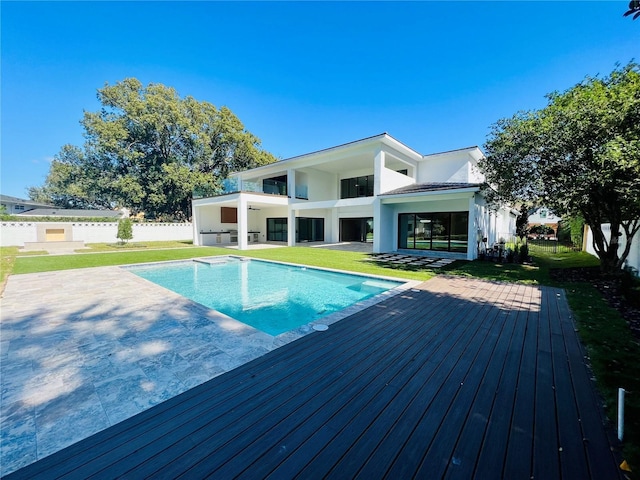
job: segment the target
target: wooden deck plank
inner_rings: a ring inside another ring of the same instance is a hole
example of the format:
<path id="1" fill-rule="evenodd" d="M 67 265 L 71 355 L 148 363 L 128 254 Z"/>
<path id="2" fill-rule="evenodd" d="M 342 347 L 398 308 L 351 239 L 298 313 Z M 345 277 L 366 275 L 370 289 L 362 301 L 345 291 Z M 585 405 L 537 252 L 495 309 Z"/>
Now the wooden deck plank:
<path id="1" fill-rule="evenodd" d="M 497 343 L 492 356 L 488 363 L 485 371 L 480 373 L 480 383 L 471 407 L 468 413 L 453 450 L 450 461 L 444 474 L 444 478 L 473 478 L 476 465 L 484 439 L 487 433 L 489 421 L 492 416 L 494 406 L 499 395 L 499 386 L 504 377 L 509 352 L 514 340 L 518 338 L 517 328 L 520 311 L 511 309 L 504 321 L 503 329 Z M 502 458 L 498 464 L 502 465 Z M 517 289 L 517 286 L 511 287 Z"/>
<path id="2" fill-rule="evenodd" d="M 482 304 L 474 304 L 471 309 L 473 313 L 467 318 L 456 317 L 456 320 L 465 322 L 472 318 L 474 322 L 470 329 L 470 337 L 457 344 L 452 354 L 441 362 L 439 371 L 441 375 L 433 385 L 427 384 L 412 401 L 398 420 L 391 433 L 379 447 L 359 474 L 360 478 L 370 478 L 387 468 L 387 474 L 392 478 L 410 478 L 415 472 L 430 441 L 439 427 L 443 416 L 449 409 L 452 399 L 459 393 L 461 384 L 483 342 L 486 329 L 484 322 L 487 318 L 491 321 L 493 307 L 489 301 Z"/>
<path id="3" fill-rule="evenodd" d="M 408 437 L 414 429 L 416 423 L 421 417 L 440 389 L 450 375 L 450 362 L 446 361 L 458 356 L 455 350 L 464 348 L 477 333 L 479 326 L 471 322 L 461 321 L 461 317 L 456 317 L 463 327 L 462 335 L 455 340 L 454 350 L 447 350 L 445 357 L 432 357 L 424 367 L 426 373 L 420 376 L 426 380 L 417 385 L 413 384 L 412 387 L 419 387 L 415 392 L 411 389 L 405 389 L 399 398 L 401 401 L 395 409 L 389 409 L 394 415 L 389 417 L 388 426 L 382 425 L 378 430 L 385 435 L 378 435 L 369 441 L 377 444 L 377 448 L 363 451 L 366 455 L 358 462 L 356 454 L 351 456 L 348 465 L 339 464 L 334 470 L 334 478 L 339 478 L 346 466 L 353 469 L 357 474 L 359 478 L 371 478 L 385 471 L 398 454 Z M 361 467 L 357 463 L 364 463 Z M 469 313 L 469 317 L 474 315 Z"/>
<path id="4" fill-rule="evenodd" d="M 337 478 L 341 476 L 352 477 L 359 471 L 365 460 L 377 457 L 383 452 L 387 454 L 392 453 L 378 446 L 383 441 L 390 441 L 387 437 L 396 424 L 407 425 L 401 419 L 409 404 L 414 400 L 419 391 L 429 384 L 437 384 L 446 373 L 442 367 L 445 358 L 449 357 L 453 349 L 458 345 L 463 345 L 466 338 L 473 334 L 470 323 L 456 321 L 456 332 L 453 333 L 440 344 L 429 344 L 424 353 L 428 356 L 428 360 L 423 364 L 410 381 L 403 386 L 395 381 L 394 384 L 402 387 L 392 401 L 384 409 L 366 428 L 353 446 L 341 453 L 342 457 L 330 473 Z M 470 307 L 466 306 L 458 312 L 463 318 L 470 314 Z M 319 465 L 323 462 L 320 457 L 315 463 Z M 331 449 L 327 449 L 326 454 L 332 455 Z M 360 415 L 366 415 L 365 411 Z"/>
<path id="5" fill-rule="evenodd" d="M 409 291 L 332 325 L 327 332 L 313 333 L 12 474 L 6 478 L 136 478 L 147 477 L 276 478 L 405 478 L 410 476 L 464 478 L 529 478 L 533 472 L 547 473 L 552 478 L 620 478 L 615 455 L 610 451 L 608 434 L 563 293 L 553 289 L 437 276 L 414 292 Z M 557 449 L 581 434 L 584 448 L 577 442 L 560 453 Z"/>
<path id="6" fill-rule="evenodd" d="M 232 478 L 256 461 L 256 456 L 265 457 L 256 468 L 252 468 L 252 475 L 259 477 L 264 476 L 257 468 L 269 470 L 271 462 L 278 463 L 282 460 L 282 456 L 277 454 L 282 450 L 282 445 L 286 445 L 286 452 L 290 455 L 296 448 L 295 442 L 282 436 L 301 427 L 308 434 L 321 428 L 332 414 L 341 405 L 340 398 L 359 399 L 368 397 L 363 393 L 368 385 L 368 377 L 390 362 L 400 362 L 411 338 L 410 327 L 398 335 L 390 335 L 389 341 L 373 352 L 367 347 L 363 347 L 361 357 L 342 365 L 339 371 L 334 372 L 335 377 L 333 382 L 325 383 L 327 378 L 331 378 L 332 374 L 322 372 L 310 379 L 311 387 L 303 395 L 299 394 L 280 407 L 269 420 L 269 424 L 276 426 L 270 429 L 268 424 L 261 427 L 258 422 L 250 426 L 250 435 L 243 436 L 233 443 L 219 450 L 211 452 L 184 473 L 192 478 L 199 478 L 206 473 L 214 473 L 222 478 Z M 219 453 L 233 460 L 218 468 L 209 460 Z M 266 449 L 274 445 L 273 455 L 259 455 Z M 264 435 L 263 442 L 254 442 L 255 438 Z M 232 456 L 238 448 L 242 451 L 241 455 Z"/>
<path id="7" fill-rule="evenodd" d="M 474 473 L 469 478 L 495 479 L 502 478 L 502 468 L 505 463 L 508 442 L 515 400 L 518 374 L 522 357 L 525 334 L 527 327 L 529 305 L 531 301 L 532 289 L 521 285 L 517 290 L 517 297 L 520 301 L 516 303 L 517 315 L 513 333 L 496 393 L 495 405 L 488 419 L 485 436 L 477 459 Z"/>
<path id="8" fill-rule="evenodd" d="M 458 440 L 475 402 L 482 379 L 485 375 L 496 376 L 496 371 L 488 370 L 488 365 L 495 352 L 499 340 L 503 335 L 509 311 L 506 307 L 510 290 L 516 286 L 509 284 L 503 284 L 498 296 L 492 299 L 493 308 L 491 314 L 484 324 L 486 331 L 481 348 L 471 362 L 470 367 L 462 383 L 460 388 L 430 445 L 416 473 L 417 477 L 432 476 L 436 478 L 441 478 L 449 467 L 455 468 L 463 464 L 473 466 L 477 455 L 477 450 L 472 453 L 473 459 L 469 457 L 455 457 L 453 453 Z M 488 323 L 491 317 L 492 324 Z"/>
<path id="9" fill-rule="evenodd" d="M 534 421 L 533 478 L 555 478 L 559 476 L 559 451 L 557 426 L 556 421 L 555 384 L 551 346 L 551 333 L 548 289 L 543 289 L 538 319 L 539 323 L 538 330 L 538 342 L 536 372 L 536 379 Z M 546 461 L 539 461 L 542 457 Z"/>
<path id="10" fill-rule="evenodd" d="M 571 374 L 573 390 L 583 437 L 583 444 L 587 458 L 591 478 L 596 479 L 611 476 L 609 465 L 611 461 L 616 465 L 620 464 L 619 454 L 616 458 L 616 450 L 612 446 L 619 447 L 613 428 L 607 421 L 604 415 L 602 400 L 595 388 L 595 383 L 591 378 L 590 370 L 587 365 L 587 355 L 577 336 L 576 331 L 564 292 L 559 292 L 562 299 L 558 304 L 559 317 L 565 321 L 561 322 Z"/>
<path id="11" fill-rule="evenodd" d="M 397 397 L 401 393 L 410 396 L 423 382 L 428 381 L 430 373 L 424 366 L 428 363 L 435 364 L 437 358 L 444 358 L 452 349 L 465 327 L 456 322 L 441 322 L 442 314 L 448 314 L 448 308 L 438 317 L 429 312 L 428 322 L 424 322 L 421 329 L 416 332 L 416 340 L 403 365 L 394 365 L 390 370 L 392 377 L 376 385 L 377 391 L 371 395 L 369 401 L 363 405 L 358 402 L 350 402 L 344 405 L 338 413 L 327 426 L 307 439 L 305 445 L 315 456 L 299 471 L 302 477 L 314 475 L 323 476 L 328 473 L 337 461 L 341 459 L 344 463 L 335 467 L 336 471 L 345 476 L 350 475 L 346 465 L 355 458 L 360 458 L 363 453 L 370 454 L 371 448 L 368 442 L 377 437 L 363 435 L 370 429 L 380 429 L 394 420 L 383 415 L 390 412 L 394 418 L 398 410 L 391 407 L 404 404 L 404 400 Z M 446 330 L 438 329 L 439 324 L 448 325 Z M 277 469 L 273 475 L 279 474 Z"/>
<path id="12" fill-rule="evenodd" d="M 502 478 L 529 478 L 531 474 L 533 451 L 534 405 L 536 381 L 536 364 L 538 336 L 539 313 L 532 308 L 528 313 L 523 349 L 520 364 L 520 368 L 516 376 L 516 393 L 512 416 L 510 420 L 510 433 L 507 443 L 507 453 Z M 535 291 L 531 300 L 533 305 L 540 305 L 540 291 Z"/>
<path id="13" fill-rule="evenodd" d="M 589 474 L 587 458 L 582 439 L 582 434 L 573 385 L 562 325 L 568 319 L 563 319 L 558 306 L 561 300 L 559 290 L 547 289 L 547 299 L 551 313 L 550 318 L 555 319 L 551 323 L 551 344 L 553 355 L 554 384 L 556 401 L 555 405 L 556 419 L 558 426 L 558 437 L 561 477 L 589 478 Z"/>

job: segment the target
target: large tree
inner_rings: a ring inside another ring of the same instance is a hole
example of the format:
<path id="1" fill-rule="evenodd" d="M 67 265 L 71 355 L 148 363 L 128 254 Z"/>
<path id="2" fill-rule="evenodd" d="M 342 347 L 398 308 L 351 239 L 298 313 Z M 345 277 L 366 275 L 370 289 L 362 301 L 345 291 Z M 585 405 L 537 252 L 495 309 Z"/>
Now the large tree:
<path id="1" fill-rule="evenodd" d="M 65 144 L 56 156 L 43 186 L 30 188 L 29 194 L 32 199 L 47 200 L 59 206 L 82 208 L 107 208 L 123 206 L 152 218 L 182 220 L 190 218 L 190 202 L 193 191 L 198 190 L 213 193 L 219 191 L 222 180 L 231 172 L 274 162 L 275 157 L 262 149 L 258 138 L 246 130 L 240 120 L 226 107 L 217 108 L 208 102 L 196 101 L 193 97 L 180 98 L 175 89 L 159 84 L 150 84 L 145 87 L 136 78 L 129 78 L 98 90 L 98 97 L 103 107 L 97 112 L 85 112 L 82 122 L 86 141 L 83 148 Z"/>
<path id="2" fill-rule="evenodd" d="M 522 112 L 494 124 L 485 146 L 486 158 L 479 164 L 487 179 L 487 192 L 496 199 L 511 202 L 523 202 L 549 206 L 556 214 L 582 217 L 593 233 L 593 246 L 600 259 L 603 272 L 615 272 L 621 268 L 629 253 L 633 237 L 640 228 L 640 70 L 636 63 L 617 68 L 605 78 L 588 78 L 563 93 L 555 92 L 547 95 L 548 105 L 538 111 Z M 628 240 L 624 249 L 618 247 L 622 230 Z M 601 226 L 607 223 L 611 225 L 610 235 L 606 235 Z"/>

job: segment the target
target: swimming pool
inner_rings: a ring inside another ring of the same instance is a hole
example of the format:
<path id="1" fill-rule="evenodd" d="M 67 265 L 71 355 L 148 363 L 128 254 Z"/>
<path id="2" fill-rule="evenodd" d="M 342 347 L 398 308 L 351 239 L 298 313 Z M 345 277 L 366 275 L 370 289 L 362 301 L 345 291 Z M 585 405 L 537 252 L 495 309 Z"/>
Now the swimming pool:
<path id="1" fill-rule="evenodd" d="M 174 262 L 167 264 L 150 265 L 127 267 L 131 272 L 203 305 L 216 310 L 274 336 L 289 331 L 343 309 L 358 302 L 396 287 L 403 283 L 376 278 L 262 261 L 231 257 L 216 257 L 197 261 Z"/>

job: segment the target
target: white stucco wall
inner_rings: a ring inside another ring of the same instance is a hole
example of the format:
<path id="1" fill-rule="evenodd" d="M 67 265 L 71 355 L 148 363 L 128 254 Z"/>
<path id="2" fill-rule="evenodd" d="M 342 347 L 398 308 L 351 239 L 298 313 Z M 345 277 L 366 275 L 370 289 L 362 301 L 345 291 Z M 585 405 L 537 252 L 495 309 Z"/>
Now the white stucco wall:
<path id="1" fill-rule="evenodd" d="M 151 223 L 138 224 L 133 223 L 133 242 L 155 241 L 188 240 L 193 239 L 193 228 L 191 223 L 165 223 L 161 224 Z M 52 225 L 71 226 L 72 234 L 72 241 L 83 241 L 87 243 L 108 243 L 117 241 L 117 223 L 113 222 L 100 223 L 92 222 L 83 223 L 77 222 L 57 222 Z M 37 229 L 41 222 L 2 222 L 0 226 L 0 246 L 23 246 L 25 242 L 37 242 Z"/>
<path id="2" fill-rule="evenodd" d="M 338 175 L 313 169 L 305 169 L 304 173 L 306 176 L 306 182 L 298 182 L 300 185 L 306 183 L 308 190 L 308 201 L 318 201 L 334 199 L 339 197 L 338 191 L 339 185 Z"/>
<path id="3" fill-rule="evenodd" d="M 637 233 L 632 240 L 631 249 L 627 258 L 625 265 L 640 271 L 640 237 Z M 592 255 L 597 256 L 593 245 L 593 235 L 591 229 L 587 226 L 586 233 L 586 237 L 585 241 L 586 251 Z M 627 240 L 623 231 L 619 243 L 619 254 L 624 250 Z M 602 228 L 606 238 L 610 238 L 610 224 L 603 224 Z"/>
<path id="4" fill-rule="evenodd" d="M 454 152 L 440 155 L 428 156 L 419 164 L 417 183 L 436 182 L 475 182 L 475 178 L 472 179 L 470 175 L 469 155 L 465 152 Z"/>
<path id="5" fill-rule="evenodd" d="M 389 169 L 383 166 L 382 171 L 382 177 L 380 180 L 380 192 L 383 193 L 391 191 L 395 189 L 410 185 L 415 183 L 413 178 Z"/>

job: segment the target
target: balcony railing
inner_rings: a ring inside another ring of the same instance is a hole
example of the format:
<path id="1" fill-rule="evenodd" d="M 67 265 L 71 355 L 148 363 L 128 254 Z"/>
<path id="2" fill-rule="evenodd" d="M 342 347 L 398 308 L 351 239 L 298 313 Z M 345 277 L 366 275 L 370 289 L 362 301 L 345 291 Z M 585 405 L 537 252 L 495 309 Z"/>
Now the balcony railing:
<path id="1" fill-rule="evenodd" d="M 308 189 L 307 185 L 296 185 L 295 188 L 295 196 L 297 199 L 301 199 L 308 200 Z"/>
<path id="2" fill-rule="evenodd" d="M 286 182 L 270 181 L 267 183 L 253 182 L 243 181 L 240 189 L 238 179 L 234 178 L 228 178 L 222 181 L 222 188 L 198 189 L 194 190 L 193 195 L 194 199 L 218 196 L 241 192 L 249 192 L 262 193 L 276 195 L 287 195 L 287 186 Z M 308 200 L 308 185 L 296 185 L 295 190 L 295 198 Z"/>

